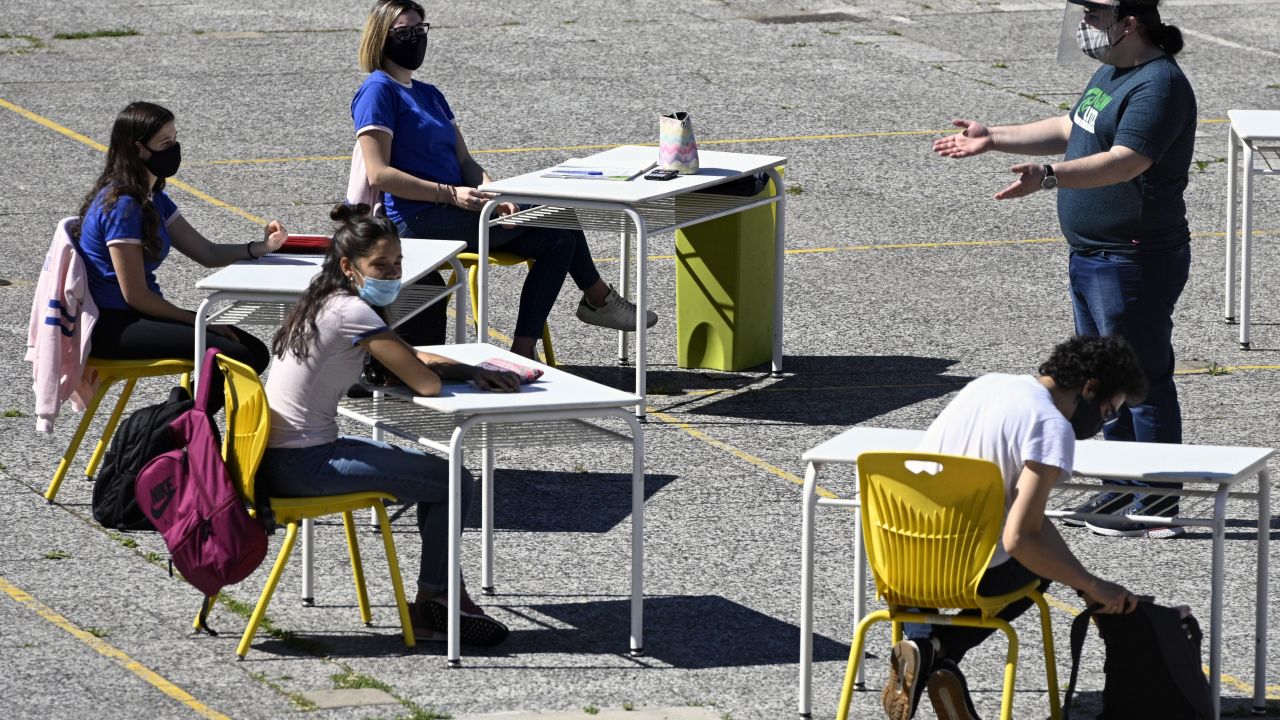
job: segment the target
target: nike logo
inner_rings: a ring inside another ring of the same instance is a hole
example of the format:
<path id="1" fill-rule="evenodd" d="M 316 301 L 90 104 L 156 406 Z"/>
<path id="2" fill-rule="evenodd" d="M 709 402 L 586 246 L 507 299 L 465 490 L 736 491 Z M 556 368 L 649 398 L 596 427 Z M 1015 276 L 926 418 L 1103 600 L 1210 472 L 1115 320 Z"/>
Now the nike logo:
<path id="1" fill-rule="evenodd" d="M 176 494 L 176 492 L 171 479 L 166 479 L 163 484 L 153 487 L 150 494 L 151 504 L 151 516 L 156 519 L 159 519 L 167 509 Z"/>

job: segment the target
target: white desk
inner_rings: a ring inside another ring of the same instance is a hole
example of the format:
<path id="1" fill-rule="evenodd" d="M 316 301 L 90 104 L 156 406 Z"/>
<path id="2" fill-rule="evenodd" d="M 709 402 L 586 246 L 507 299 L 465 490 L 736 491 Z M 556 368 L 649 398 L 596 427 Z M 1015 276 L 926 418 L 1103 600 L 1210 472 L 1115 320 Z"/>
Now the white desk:
<path id="1" fill-rule="evenodd" d="M 496 194 L 480 214 L 478 281 L 479 306 L 476 310 L 480 339 L 488 336 L 487 273 L 490 227 L 509 224 L 620 232 L 622 241 L 621 277 L 617 291 L 630 299 L 630 268 L 634 260 L 636 276 L 634 299 L 637 308 L 635 393 L 638 397 L 637 415 L 643 416 L 646 385 L 647 344 L 646 311 L 649 307 L 647 266 L 649 235 L 678 229 L 764 205 L 776 204 L 772 372 L 782 371 L 783 268 L 785 228 L 785 189 L 779 168 L 787 161 L 782 157 L 710 151 L 700 151 L 700 172 L 667 181 L 653 181 L 638 177 L 629 181 L 543 178 L 546 169 L 483 185 L 478 189 Z M 773 179 L 776 195 L 762 199 L 694 192 L 763 171 Z M 630 166 L 657 158 L 657 147 L 623 146 L 590 156 L 583 161 L 603 166 Z M 531 204 L 536 207 L 491 221 L 493 208 L 503 202 Z M 628 360 L 627 332 L 619 332 L 619 362 Z M 634 233 L 637 247 L 633 259 L 631 238 Z"/>
<path id="2" fill-rule="evenodd" d="M 522 386 L 519 393 L 485 392 L 465 383 L 446 383 L 439 397 L 413 396 L 407 388 L 389 388 L 369 399 L 345 399 L 338 412 L 362 423 L 449 455 L 450 468 L 449 589 L 449 625 L 447 655 L 449 666 L 460 665 L 460 585 L 461 489 L 464 445 L 482 451 L 482 589 L 493 591 L 493 485 L 494 451 L 497 446 L 539 446 L 570 443 L 579 445 L 590 442 L 624 442 L 632 445 L 631 609 L 630 648 L 632 655 L 642 654 L 644 442 L 640 424 L 631 411 L 638 401 L 638 397 L 534 362 L 483 342 L 418 348 L 472 365 L 497 356 L 522 365 L 540 367 L 545 373 L 536 383 Z M 593 423 L 585 422 L 585 418 L 620 418 L 629 427 L 630 436 Z"/>
<path id="3" fill-rule="evenodd" d="M 303 295 L 323 263 L 322 255 L 273 254 L 254 260 L 242 260 L 225 267 L 198 282 L 196 287 L 209 293 L 197 310 L 195 324 L 195 369 L 192 388 L 199 378 L 206 344 L 205 329 L 214 322 L 279 326 L 290 306 Z M 388 311 L 394 327 L 430 306 L 456 293 L 466 275 L 456 257 L 466 247 L 464 242 L 446 240 L 402 239 L 404 288 Z M 455 284 L 443 287 L 412 285 L 415 281 L 446 263 L 454 268 Z M 465 313 L 459 300 L 455 329 L 457 341 L 465 339 Z"/>
<path id="4" fill-rule="evenodd" d="M 1227 162 L 1228 166 L 1225 315 L 1227 323 L 1239 318 L 1239 341 L 1242 349 L 1250 348 L 1252 248 L 1253 176 L 1258 175 L 1280 175 L 1280 111 L 1246 110 L 1230 110 L 1228 114 L 1230 121 Z M 1241 272 L 1238 316 L 1232 314 L 1235 301 L 1235 274 L 1237 237 L 1241 242 Z M 1237 185 L 1243 182 L 1241 207 L 1242 226 L 1237 236 Z M 1237 157 L 1239 150 L 1243 155 L 1243 173 Z M 1261 166 L 1254 166 L 1259 158 L 1263 161 Z"/>
<path id="5" fill-rule="evenodd" d="M 1270 518 L 1270 484 L 1266 464 L 1275 451 L 1269 448 L 1200 446 L 1090 440 L 1076 443 L 1075 475 L 1099 478 L 1183 483 L 1183 489 L 1146 489 L 1147 494 L 1176 494 L 1182 496 L 1181 511 L 1188 512 L 1188 498 L 1212 498 L 1211 518 L 1128 516 L 1148 523 L 1212 528 L 1213 534 L 1210 613 L 1210 685 L 1216 715 L 1220 699 L 1222 616 L 1226 503 L 1229 497 L 1256 500 L 1258 509 L 1254 684 L 1254 710 L 1265 712 Z M 819 498 L 816 492 L 818 472 L 827 465 L 853 466 L 862 452 L 914 450 L 925 433 L 921 431 L 854 427 L 804 453 L 802 458 L 807 464 L 802 503 L 801 618 L 799 714 L 810 718 L 811 703 L 813 555 L 814 551 L 814 511 L 818 504 L 860 508 L 857 498 Z M 858 620 L 865 615 L 866 567 L 860 527 L 860 514 L 855 514 L 855 614 Z M 1071 480 L 1055 487 L 1055 496 L 1069 490 L 1081 495 L 1112 487 L 1123 492 L 1134 492 L 1132 486 L 1108 486 Z M 1086 519 L 1099 516 L 1049 509 L 1047 516 Z M 1240 492 L 1240 485 L 1256 476 L 1258 487 L 1257 493 Z M 856 682 L 862 686 L 861 668 Z"/>

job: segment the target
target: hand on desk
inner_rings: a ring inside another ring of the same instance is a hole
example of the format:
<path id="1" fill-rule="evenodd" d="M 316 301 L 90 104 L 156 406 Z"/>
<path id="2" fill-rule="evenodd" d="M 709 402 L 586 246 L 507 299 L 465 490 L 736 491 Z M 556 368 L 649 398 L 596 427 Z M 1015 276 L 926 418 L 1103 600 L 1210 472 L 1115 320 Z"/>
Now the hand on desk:
<path id="1" fill-rule="evenodd" d="M 520 379 L 514 372 L 504 371 L 494 371 L 477 368 L 472 380 L 475 386 L 483 390 L 498 392 L 519 392 L 520 386 Z"/>

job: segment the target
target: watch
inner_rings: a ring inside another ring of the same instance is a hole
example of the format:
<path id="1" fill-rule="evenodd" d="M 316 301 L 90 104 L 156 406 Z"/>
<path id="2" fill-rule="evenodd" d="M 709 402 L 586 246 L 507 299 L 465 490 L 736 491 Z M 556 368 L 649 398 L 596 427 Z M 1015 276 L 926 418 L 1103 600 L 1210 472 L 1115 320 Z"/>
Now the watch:
<path id="1" fill-rule="evenodd" d="M 1058 188 L 1058 179 L 1054 172 L 1053 168 L 1051 164 L 1045 164 L 1042 166 L 1044 173 L 1041 183 L 1041 189 L 1048 190 L 1052 190 Z"/>

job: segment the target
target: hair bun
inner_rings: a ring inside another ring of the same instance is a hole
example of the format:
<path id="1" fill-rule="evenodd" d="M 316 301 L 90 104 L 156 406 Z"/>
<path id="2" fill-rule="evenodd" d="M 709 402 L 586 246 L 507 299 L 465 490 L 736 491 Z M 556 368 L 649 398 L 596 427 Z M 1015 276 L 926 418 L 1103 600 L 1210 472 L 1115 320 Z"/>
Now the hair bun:
<path id="1" fill-rule="evenodd" d="M 336 205 L 330 210 L 330 217 L 334 222 L 347 223 L 362 217 L 366 217 L 371 215 L 371 209 L 369 205 L 362 203 L 352 205 L 344 202 Z"/>

